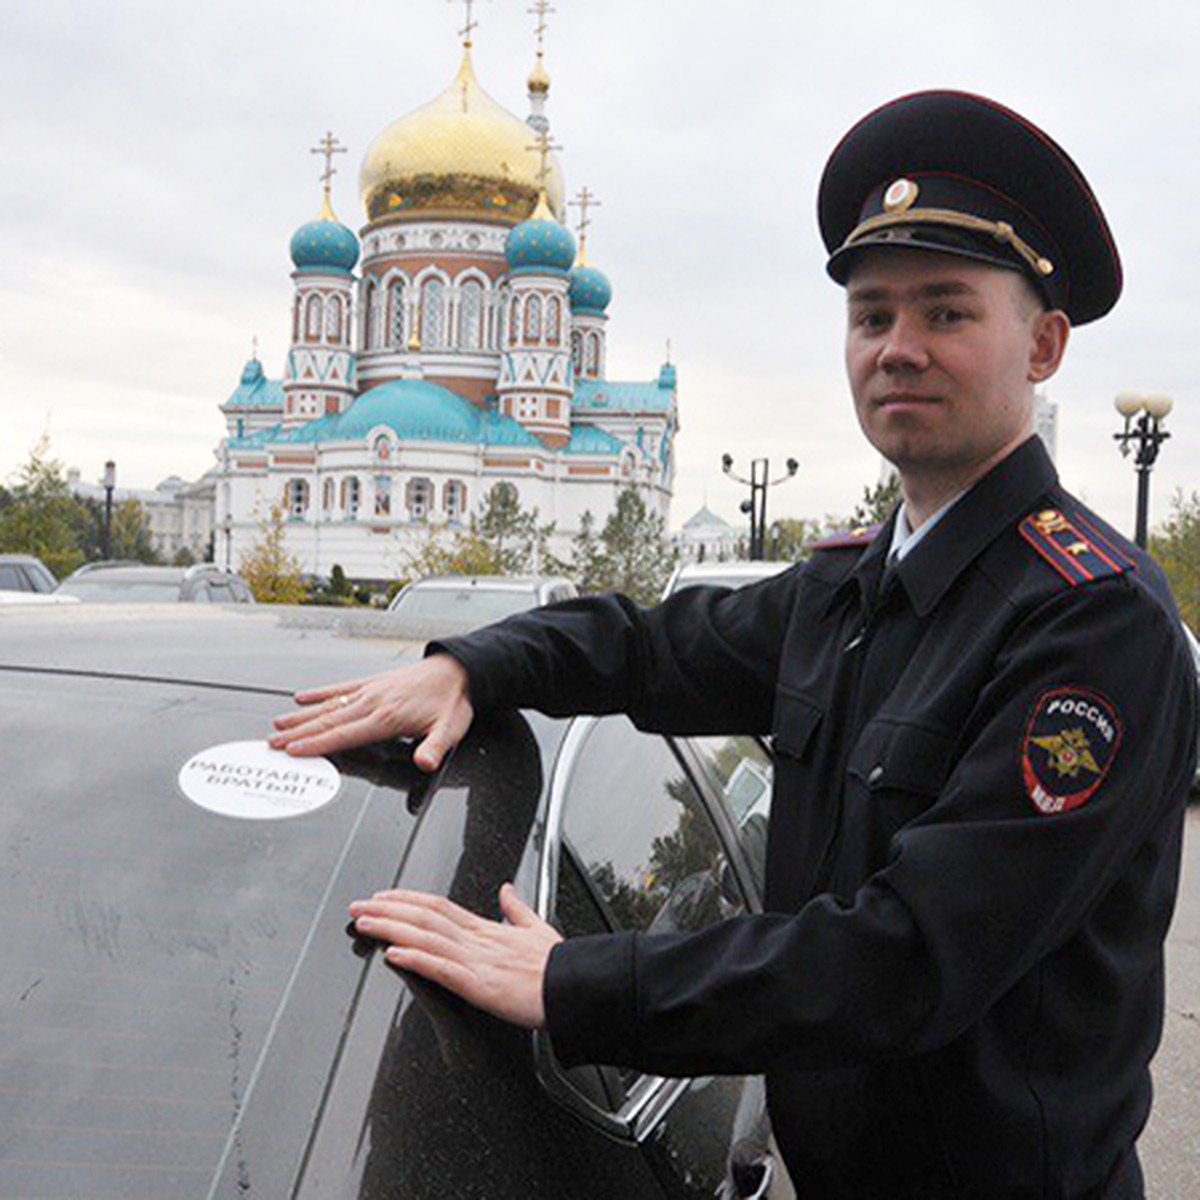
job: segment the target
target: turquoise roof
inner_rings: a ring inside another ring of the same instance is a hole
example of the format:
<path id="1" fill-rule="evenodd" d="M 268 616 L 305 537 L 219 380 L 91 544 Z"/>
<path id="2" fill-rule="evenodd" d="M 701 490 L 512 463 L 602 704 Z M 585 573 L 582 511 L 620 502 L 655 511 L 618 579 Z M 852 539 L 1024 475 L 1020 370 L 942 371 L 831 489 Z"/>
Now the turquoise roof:
<path id="1" fill-rule="evenodd" d="M 505 254 L 509 267 L 515 272 L 529 273 L 536 269 L 564 275 L 570 270 L 575 257 L 575 240 L 570 231 L 556 220 L 535 218 L 522 222 L 510 231 L 505 244 Z"/>
<path id="2" fill-rule="evenodd" d="M 576 379 L 573 407 L 582 411 L 601 413 L 666 413 L 670 411 L 674 402 L 673 379 L 670 386 L 664 386 L 661 380 L 652 382 L 619 382 L 604 380 Z"/>
<path id="3" fill-rule="evenodd" d="M 508 446 L 540 446 L 537 438 L 510 417 L 482 409 L 441 386 L 421 380 L 399 380 L 377 386 L 358 397 L 344 413 L 322 417 L 290 430 L 275 428 L 230 441 L 229 446 L 244 449 L 280 444 L 309 444 L 364 440 L 373 429 L 389 427 L 401 441 L 425 441 Z"/>
<path id="4" fill-rule="evenodd" d="M 607 277 L 599 270 L 590 266 L 579 266 L 570 271 L 569 300 L 573 313 L 601 315 L 612 300 L 612 286 Z"/>
<path id="5" fill-rule="evenodd" d="M 358 398 L 344 414 L 322 417 L 288 431 L 277 426 L 238 438 L 230 438 L 228 444 L 231 449 L 262 449 L 275 445 L 326 443 L 364 440 L 373 429 L 388 427 L 403 441 L 427 441 L 541 448 L 542 443 L 514 419 L 491 410 L 484 410 L 440 386 L 420 380 L 401 380 L 377 386 Z M 568 444 L 560 451 L 567 454 L 614 455 L 626 447 L 624 442 L 594 425 L 574 424 Z"/>
<path id="6" fill-rule="evenodd" d="M 576 423 L 571 426 L 571 436 L 563 451 L 568 454 L 592 455 L 605 454 L 616 455 L 627 447 L 624 442 L 610 433 L 594 425 Z"/>
<path id="7" fill-rule="evenodd" d="M 290 245 L 291 258 L 298 271 L 323 271 L 349 275 L 359 258 L 359 244 L 354 232 L 330 217 L 320 217 L 301 226 L 293 235 Z"/>
<path id="8" fill-rule="evenodd" d="M 282 411 L 283 407 L 282 381 L 268 380 L 265 376 L 261 364 L 256 358 L 251 358 L 244 367 L 239 385 L 222 407 L 223 409 L 243 407 L 248 408 L 272 408 Z"/>

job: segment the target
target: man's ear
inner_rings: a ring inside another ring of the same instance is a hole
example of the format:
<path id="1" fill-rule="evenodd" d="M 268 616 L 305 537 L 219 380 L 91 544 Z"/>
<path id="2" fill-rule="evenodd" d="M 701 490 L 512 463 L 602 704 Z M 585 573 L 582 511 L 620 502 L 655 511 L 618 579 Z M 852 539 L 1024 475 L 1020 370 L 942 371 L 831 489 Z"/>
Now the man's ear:
<path id="1" fill-rule="evenodd" d="M 1070 321 L 1061 310 L 1044 310 L 1034 315 L 1027 378 L 1031 383 L 1038 384 L 1050 379 L 1059 369 L 1070 336 Z"/>

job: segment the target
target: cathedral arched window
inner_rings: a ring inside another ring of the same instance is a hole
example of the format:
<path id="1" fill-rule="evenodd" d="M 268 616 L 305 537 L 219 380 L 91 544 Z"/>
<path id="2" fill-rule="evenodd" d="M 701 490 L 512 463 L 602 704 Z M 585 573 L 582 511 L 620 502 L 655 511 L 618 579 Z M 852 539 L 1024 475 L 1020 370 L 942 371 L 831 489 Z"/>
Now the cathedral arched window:
<path id="1" fill-rule="evenodd" d="M 285 489 L 285 506 L 289 517 L 293 519 L 302 519 L 307 512 L 309 501 L 309 487 L 307 481 L 300 479 L 294 479 L 287 482 Z"/>
<path id="2" fill-rule="evenodd" d="M 585 374 L 592 379 L 598 377 L 600 364 L 600 342 L 599 335 L 594 331 L 588 333 L 586 341 L 586 353 Z"/>
<path id="3" fill-rule="evenodd" d="M 510 346 L 516 345 L 519 339 L 521 324 L 520 299 L 514 296 L 511 301 L 508 312 L 508 342 Z"/>
<path id="4" fill-rule="evenodd" d="M 375 336 L 377 325 L 377 287 L 373 279 L 368 279 L 363 290 L 363 333 L 362 346 L 364 350 L 374 349 Z"/>
<path id="5" fill-rule="evenodd" d="M 321 298 L 314 294 L 307 299 L 305 311 L 305 338 L 309 341 L 314 341 L 320 339 L 322 323 L 322 305 Z"/>
<path id="6" fill-rule="evenodd" d="M 425 281 L 421 286 L 421 339 L 422 347 L 427 350 L 444 348 L 446 344 L 446 318 L 445 309 L 446 291 L 445 284 L 440 279 L 432 278 Z"/>
<path id="7" fill-rule="evenodd" d="M 571 359 L 573 368 L 577 377 L 582 374 L 582 333 L 578 330 L 573 330 L 571 334 Z"/>
<path id="8" fill-rule="evenodd" d="M 293 323 L 292 338 L 293 342 L 299 341 L 300 335 L 301 307 L 299 295 L 294 299 L 293 308 Z"/>
<path id="9" fill-rule="evenodd" d="M 467 496 L 465 484 L 457 480 L 450 480 L 443 487 L 443 509 L 448 519 L 452 521 L 459 521 L 466 513 Z"/>
<path id="10" fill-rule="evenodd" d="M 391 346 L 401 350 L 406 347 L 406 329 L 404 284 L 402 280 L 394 280 L 389 287 L 388 315 L 388 341 Z"/>
<path id="11" fill-rule="evenodd" d="M 524 338 L 527 343 L 541 341 L 541 329 L 542 313 L 541 298 L 535 294 L 528 297 L 525 304 L 524 323 Z"/>
<path id="12" fill-rule="evenodd" d="M 327 340 L 333 343 L 340 343 L 342 339 L 343 313 L 343 302 L 340 296 L 333 296 L 328 302 L 326 310 L 326 332 Z"/>
<path id="13" fill-rule="evenodd" d="M 333 479 L 328 478 L 323 482 L 322 495 L 322 509 L 323 513 L 327 514 L 333 509 L 334 505 L 335 486 Z"/>
<path id="14" fill-rule="evenodd" d="M 386 517 L 391 515 L 391 479 L 386 475 L 380 475 L 375 477 L 375 506 L 374 510 L 377 517 Z"/>
<path id="15" fill-rule="evenodd" d="M 550 345 L 558 345 L 561 338 L 561 315 L 562 311 L 561 300 L 557 297 L 551 297 L 547 300 L 546 309 L 545 332 L 546 342 Z"/>
<path id="16" fill-rule="evenodd" d="M 434 490 L 432 482 L 426 478 L 415 478 L 408 481 L 406 488 L 406 506 L 408 510 L 410 519 L 417 522 L 422 522 L 428 519 L 433 506 L 434 498 Z"/>
<path id="17" fill-rule="evenodd" d="M 353 475 L 342 480 L 341 487 L 341 509 L 345 516 L 352 519 L 357 516 L 360 503 L 361 488 L 359 479 Z"/>
<path id="18" fill-rule="evenodd" d="M 483 285 L 477 280 L 472 279 L 464 282 L 460 289 L 458 345 L 461 349 L 472 350 L 481 348 L 483 343 L 484 293 Z"/>

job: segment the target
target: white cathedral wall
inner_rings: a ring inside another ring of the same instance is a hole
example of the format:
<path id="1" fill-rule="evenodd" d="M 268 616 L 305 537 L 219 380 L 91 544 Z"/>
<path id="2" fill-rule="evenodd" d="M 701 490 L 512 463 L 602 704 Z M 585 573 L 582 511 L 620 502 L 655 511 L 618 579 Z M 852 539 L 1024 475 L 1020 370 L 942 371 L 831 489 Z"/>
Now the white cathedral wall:
<path id="1" fill-rule="evenodd" d="M 328 576 L 336 563 L 352 578 L 382 580 L 408 577 L 408 561 L 435 529 L 467 528 L 468 521 L 451 524 L 440 510 L 443 484 L 451 478 L 466 482 L 469 511 L 478 512 L 488 490 L 499 481 L 515 485 L 523 509 L 537 509 L 539 522 L 556 524 L 549 548 L 554 555 L 569 561 L 573 537 L 578 533 L 584 512 L 591 511 L 598 532 L 613 509 L 621 486 L 636 482 L 649 508 L 667 516 L 670 494 L 644 478 L 584 478 L 567 476 L 570 465 L 599 465 L 606 460 L 557 459 L 562 478 L 554 478 L 553 468 L 544 478 L 533 471 L 505 472 L 479 469 L 475 447 L 451 447 L 425 451 L 419 464 L 414 454 L 406 454 L 407 468 L 393 471 L 391 517 L 377 517 L 374 511 L 373 475 L 379 471 L 376 463 L 363 455 L 361 446 L 326 450 L 320 470 L 281 470 L 228 477 L 228 505 L 235 519 L 227 521 L 223 507 L 217 513 L 216 562 L 234 569 L 262 538 L 262 524 L 274 503 L 283 503 L 288 480 L 303 479 L 309 484 L 309 515 L 285 520 L 285 548 L 299 560 L 302 572 Z M 437 504 L 429 522 L 410 521 L 404 507 L 405 483 L 415 476 L 429 478 L 436 487 Z M 358 517 L 349 518 L 339 510 L 340 481 L 351 473 L 362 481 Z M 325 479 L 335 480 L 335 510 L 320 511 Z"/>

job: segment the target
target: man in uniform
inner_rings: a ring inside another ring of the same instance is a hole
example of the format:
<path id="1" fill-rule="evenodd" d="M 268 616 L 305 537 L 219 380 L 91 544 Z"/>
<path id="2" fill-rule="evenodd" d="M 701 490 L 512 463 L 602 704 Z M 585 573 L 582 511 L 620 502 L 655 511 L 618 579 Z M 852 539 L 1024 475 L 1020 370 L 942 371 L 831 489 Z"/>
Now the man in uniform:
<path id="1" fill-rule="evenodd" d="M 692 588 L 647 611 L 617 596 L 573 601 L 433 646 L 421 665 L 300 695 L 301 710 L 278 719 L 274 745 L 316 754 L 398 734 L 420 737 L 415 760 L 431 769 L 464 734 L 477 708 L 528 705 L 555 714 L 626 711 L 645 730 L 771 733 L 776 761 L 764 911 L 689 934 L 620 934 L 564 940 L 504 887 L 498 924 L 430 896 L 388 891 L 351 907 L 360 931 L 390 943 L 387 957 L 515 1023 L 547 1029 L 560 1061 L 622 1064 L 665 1075 L 765 1072 L 774 1130 L 801 1197 L 1141 1197 L 1144 1188 L 1134 1145 L 1150 1108 L 1149 1063 L 1161 1035 L 1164 942 L 1176 890 L 1184 801 L 1195 758 L 1196 683 L 1169 591 L 1154 564 L 1063 490 L 1032 426 L 1033 389 L 1057 371 L 1071 327 L 1105 315 L 1121 290 L 1118 256 L 1100 207 L 1073 161 L 1043 132 L 999 104 L 956 92 L 925 92 L 886 105 L 857 124 L 832 154 L 820 186 L 819 215 L 832 277 L 847 288 L 846 364 L 858 417 L 868 440 L 898 467 L 904 502 L 870 544 L 827 548 L 784 575 L 738 592 Z"/>

